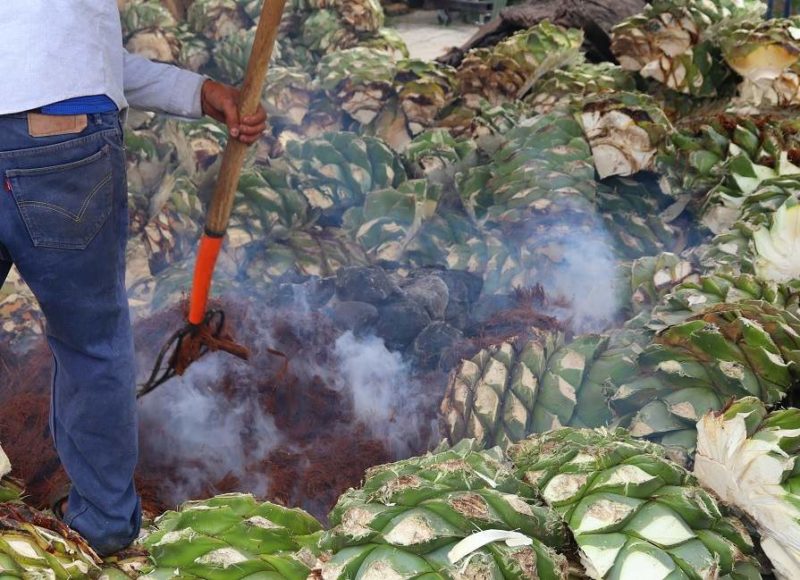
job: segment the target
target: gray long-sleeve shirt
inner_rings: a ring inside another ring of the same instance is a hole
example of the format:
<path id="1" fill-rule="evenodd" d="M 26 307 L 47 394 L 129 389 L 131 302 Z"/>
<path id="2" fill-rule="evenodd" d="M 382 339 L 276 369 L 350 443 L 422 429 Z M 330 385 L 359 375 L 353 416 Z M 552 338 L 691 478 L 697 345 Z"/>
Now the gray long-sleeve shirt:
<path id="1" fill-rule="evenodd" d="M 203 76 L 169 65 L 153 62 L 124 50 L 118 8 L 115 0 L 0 0 L 0 115 L 26 111 L 76 97 L 106 94 L 122 109 L 129 107 L 195 118 L 202 116 L 200 97 Z"/>

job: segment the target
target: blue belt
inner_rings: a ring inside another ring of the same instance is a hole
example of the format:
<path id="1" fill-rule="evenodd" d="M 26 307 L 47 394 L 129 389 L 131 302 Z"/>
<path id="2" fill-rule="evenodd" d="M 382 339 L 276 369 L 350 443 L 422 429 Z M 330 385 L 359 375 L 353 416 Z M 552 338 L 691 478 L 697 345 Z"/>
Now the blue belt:
<path id="1" fill-rule="evenodd" d="M 45 106 L 40 109 L 42 113 L 50 115 L 67 115 L 90 114 L 114 112 L 118 110 L 116 104 L 107 95 L 93 95 L 95 96 L 78 97 Z"/>

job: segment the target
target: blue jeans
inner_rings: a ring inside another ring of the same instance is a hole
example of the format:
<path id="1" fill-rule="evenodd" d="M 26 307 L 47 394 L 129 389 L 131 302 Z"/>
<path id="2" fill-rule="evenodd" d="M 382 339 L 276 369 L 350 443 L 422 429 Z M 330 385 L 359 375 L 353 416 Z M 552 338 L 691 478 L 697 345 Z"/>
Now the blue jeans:
<path id="1" fill-rule="evenodd" d="M 30 137 L 25 115 L 0 116 L 0 285 L 4 280 L 11 263 L 15 264 L 39 302 L 47 322 L 47 339 L 55 359 L 50 424 L 56 449 L 72 483 L 65 523 L 79 531 L 102 556 L 130 545 L 140 531 L 141 507 L 133 482 L 138 453 L 133 342 L 125 286 L 125 252 L 128 224 L 127 192 L 121 122 L 117 113 L 90 115 L 88 128 L 77 134 L 46 137 Z"/>

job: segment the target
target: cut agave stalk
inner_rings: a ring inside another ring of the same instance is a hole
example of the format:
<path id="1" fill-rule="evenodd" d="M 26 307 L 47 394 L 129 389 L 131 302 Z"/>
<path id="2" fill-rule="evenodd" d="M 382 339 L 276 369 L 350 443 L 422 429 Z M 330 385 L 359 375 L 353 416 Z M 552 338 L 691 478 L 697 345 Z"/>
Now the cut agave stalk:
<path id="1" fill-rule="evenodd" d="M 752 273 L 765 282 L 789 283 L 800 278 L 800 259 L 796 250 L 800 245 L 800 206 L 796 196 L 800 186 L 800 177 L 785 177 L 768 181 L 759 189 L 742 202 L 740 218 L 730 230 L 715 237 L 701 257 L 703 265 L 712 268 L 725 266 L 744 273 Z"/>
<path id="2" fill-rule="evenodd" d="M 612 49 L 624 69 L 639 72 L 644 78 L 653 78 L 673 90 L 696 96 L 715 96 L 730 76 L 731 71 L 721 60 L 718 48 L 713 40 L 715 35 L 708 30 L 717 30 L 731 22 L 737 22 L 743 19 L 761 17 L 766 7 L 762 2 L 754 0 L 657 0 L 648 5 L 643 12 L 617 25 L 612 34 Z"/>
<path id="3" fill-rule="evenodd" d="M 627 176 L 646 170 L 653 170 L 656 155 L 661 145 L 667 138 L 671 130 L 671 124 L 654 100 L 639 93 L 614 93 L 608 96 L 604 95 L 587 98 L 581 105 L 578 117 L 591 147 L 595 166 L 601 179 L 616 175 Z"/>
<path id="4" fill-rule="evenodd" d="M 98 576 L 100 559 L 84 540 L 60 521 L 17 502 L 0 503 L 0 576 L 12 578 L 46 578 L 63 579 Z"/>
<path id="5" fill-rule="evenodd" d="M 0 503 L 16 501 L 20 500 L 22 495 L 23 490 L 19 482 L 12 479 L 9 474 L 11 473 L 11 464 L 7 456 L 0 446 Z"/>
<path id="6" fill-rule="evenodd" d="M 746 513 L 756 525 L 761 538 L 761 546 L 773 564 L 776 576 L 783 580 L 790 580 L 800 576 L 800 409 L 790 408 L 769 413 L 764 403 L 752 396 L 735 402 L 721 412 L 705 415 L 698 424 L 698 448 L 695 460 L 694 473 L 703 485 L 718 495 L 722 500 Z"/>
<path id="7" fill-rule="evenodd" d="M 725 31 L 721 35 L 721 44 L 725 61 L 744 79 L 740 85 L 737 106 L 745 105 L 753 107 L 766 106 L 791 106 L 800 103 L 800 38 L 800 19 L 774 19 L 746 22 Z"/>

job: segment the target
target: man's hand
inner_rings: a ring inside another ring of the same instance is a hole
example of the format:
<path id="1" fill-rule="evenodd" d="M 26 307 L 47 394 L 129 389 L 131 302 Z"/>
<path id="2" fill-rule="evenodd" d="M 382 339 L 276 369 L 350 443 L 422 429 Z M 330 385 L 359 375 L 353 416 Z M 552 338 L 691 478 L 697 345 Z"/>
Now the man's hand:
<path id="1" fill-rule="evenodd" d="M 256 114 L 240 119 L 238 111 L 239 95 L 240 91 L 234 87 L 206 79 L 201 90 L 202 113 L 226 124 L 232 137 L 246 144 L 252 144 L 257 141 L 266 129 L 266 113 L 261 105 Z"/>

